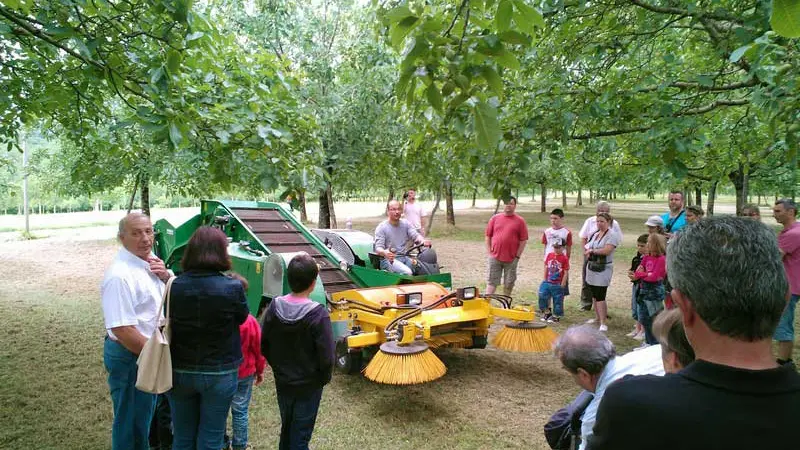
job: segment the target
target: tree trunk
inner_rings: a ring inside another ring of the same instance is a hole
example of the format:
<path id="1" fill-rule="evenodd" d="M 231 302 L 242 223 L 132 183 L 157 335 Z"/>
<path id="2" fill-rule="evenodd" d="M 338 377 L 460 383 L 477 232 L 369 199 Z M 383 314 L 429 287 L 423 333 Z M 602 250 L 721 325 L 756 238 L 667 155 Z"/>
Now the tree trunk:
<path id="1" fill-rule="evenodd" d="M 702 192 L 699 186 L 695 188 L 695 203 L 698 207 L 702 207 Z"/>
<path id="2" fill-rule="evenodd" d="M 531 202 L 535 202 L 536 200 L 536 191 L 535 187 L 536 186 L 532 187 L 531 196 Z"/>
<path id="3" fill-rule="evenodd" d="M 708 195 L 706 215 L 710 216 L 714 216 L 714 211 L 716 192 L 718 181 L 714 181 L 710 187 Z"/>
<path id="4" fill-rule="evenodd" d="M 562 209 L 566 210 L 567 208 L 567 194 L 566 189 L 562 189 Z"/>
<path id="5" fill-rule="evenodd" d="M 389 188 L 389 192 L 388 197 L 386 203 L 385 212 L 388 211 L 388 204 L 393 200 L 395 195 L 395 191 L 394 187 L 390 186 Z"/>
<path id="6" fill-rule="evenodd" d="M 444 183 L 445 187 L 446 205 L 446 222 L 448 225 L 455 226 L 455 218 L 453 202 L 453 191 L 452 184 L 448 178 Z"/>
<path id="7" fill-rule="evenodd" d="M 576 207 L 582 206 L 583 205 L 582 194 L 582 188 L 583 187 L 579 186 L 578 187 L 576 202 Z"/>
<path id="8" fill-rule="evenodd" d="M 327 188 L 319 190 L 319 207 L 318 224 L 318 228 L 325 229 L 331 228 L 331 221 L 329 205 L 328 200 L 329 198 Z"/>
<path id="9" fill-rule="evenodd" d="M 332 184 L 328 182 L 327 189 L 327 195 L 329 207 L 330 222 L 331 228 L 338 228 L 337 220 L 336 219 L 334 203 L 332 195 Z"/>
<path id="10" fill-rule="evenodd" d="M 747 171 L 743 164 L 739 164 L 739 168 L 736 170 L 728 174 L 728 177 L 735 187 L 736 195 L 736 216 L 741 215 L 743 205 L 747 202 L 749 178 Z"/>
<path id="11" fill-rule="evenodd" d="M 546 201 L 546 187 L 545 183 L 539 183 L 540 185 L 541 192 L 540 199 L 541 197 L 541 202 L 540 211 L 543 213 L 547 212 Z"/>
<path id="12" fill-rule="evenodd" d="M 146 175 L 142 174 L 140 182 L 141 186 L 141 191 L 140 195 L 141 207 L 142 213 L 150 217 L 150 200 L 149 179 Z"/>
<path id="13" fill-rule="evenodd" d="M 303 224 L 307 223 L 308 219 L 306 203 L 306 194 L 305 189 L 297 190 L 300 212 L 300 219 Z"/>
<path id="14" fill-rule="evenodd" d="M 127 212 L 127 214 L 130 214 L 131 210 L 132 210 L 135 199 L 136 194 L 138 190 L 140 178 L 140 177 L 139 173 L 135 178 L 135 182 L 128 205 Z"/>
<path id="15" fill-rule="evenodd" d="M 474 189 L 473 190 L 472 201 L 471 208 L 475 208 L 476 206 L 477 188 L 476 188 Z"/>
<path id="16" fill-rule="evenodd" d="M 439 210 L 441 197 L 441 187 L 436 190 L 435 197 L 435 203 L 433 208 L 430 214 L 428 222 L 426 227 L 424 233 L 426 237 L 431 235 L 430 234 L 435 215 L 435 213 Z"/>
<path id="17" fill-rule="evenodd" d="M 589 189 L 589 203 L 592 204 L 595 202 L 594 195 L 594 193 L 592 189 Z"/>
<path id="18" fill-rule="evenodd" d="M 496 202 L 496 205 L 494 211 L 493 215 L 498 213 L 501 200 L 499 197 Z"/>

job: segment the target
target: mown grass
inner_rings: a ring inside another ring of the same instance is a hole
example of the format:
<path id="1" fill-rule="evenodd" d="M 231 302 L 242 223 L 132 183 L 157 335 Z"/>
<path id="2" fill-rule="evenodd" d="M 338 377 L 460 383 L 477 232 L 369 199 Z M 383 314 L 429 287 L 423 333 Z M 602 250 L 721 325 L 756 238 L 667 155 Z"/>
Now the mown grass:
<path id="1" fill-rule="evenodd" d="M 14 243 L 14 251 L 0 249 L 3 278 L 0 291 L 0 448 L 75 449 L 105 449 L 110 448 L 111 404 L 102 361 L 103 325 L 97 289 L 106 263 L 112 258 L 117 246 L 113 241 L 64 243 L 58 244 L 40 240 Z M 442 379 L 421 386 L 395 387 L 374 384 L 359 376 L 337 374 L 325 391 L 312 445 L 315 449 L 503 449 L 507 448 L 548 449 L 541 430 L 548 417 L 580 391 L 551 354 L 516 354 L 489 348 L 482 350 L 444 349 L 436 352 L 449 369 Z M 272 377 L 268 374 L 263 385 L 255 389 L 251 412 L 251 441 L 257 449 L 276 448 L 280 424 Z M 492 211 L 480 210 L 457 216 L 458 226 L 447 235 L 434 233 L 434 241 L 457 247 L 481 248 L 475 241 L 483 240 L 483 228 Z M 624 336 L 632 326 L 624 292 L 629 286 L 621 273 L 613 280 L 620 293 L 609 305 L 614 318 L 609 322 L 609 335 L 622 354 L 639 344 Z M 630 261 L 636 236 L 645 229 L 642 223 L 649 212 L 619 208 L 619 217 L 625 233 L 625 244 L 617 252 L 617 261 Z M 521 204 L 521 210 L 532 229 L 530 265 L 541 264 L 533 254 L 548 215 L 529 210 L 533 205 Z M 559 332 L 592 316 L 577 309 L 578 287 L 567 300 L 565 319 L 553 328 Z M 517 302 L 535 305 L 538 277 L 516 291 Z M 566 224 L 576 232 L 592 208 L 568 209 Z M 481 269 L 474 275 L 460 277 L 463 283 L 483 286 L 483 274 Z M 356 226 L 371 232 L 377 219 L 358 221 Z M 800 348 L 794 358 L 800 361 Z"/>

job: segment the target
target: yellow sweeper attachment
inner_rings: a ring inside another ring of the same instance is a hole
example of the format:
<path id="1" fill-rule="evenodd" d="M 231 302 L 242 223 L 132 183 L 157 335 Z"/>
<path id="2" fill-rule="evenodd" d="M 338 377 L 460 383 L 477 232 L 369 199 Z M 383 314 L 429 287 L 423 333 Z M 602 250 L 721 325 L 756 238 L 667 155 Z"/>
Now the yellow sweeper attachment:
<path id="1" fill-rule="evenodd" d="M 416 384 L 434 380 L 446 374 L 446 367 L 431 350 L 443 347 L 472 348 L 486 348 L 490 326 L 498 316 L 515 322 L 497 334 L 493 344 L 500 349 L 525 352 L 548 351 L 557 334 L 545 325 L 534 322 L 535 316 L 529 308 L 511 307 L 511 298 L 503 295 L 480 295 L 475 287 L 469 287 L 450 292 L 437 283 L 421 283 L 366 289 L 358 289 L 334 293 L 330 301 L 332 321 L 347 321 L 351 333 L 338 342 L 337 353 L 360 355 L 364 349 L 377 349 L 377 352 L 363 372 L 368 379 L 385 384 Z M 491 305 L 492 300 L 499 302 L 499 307 Z"/>

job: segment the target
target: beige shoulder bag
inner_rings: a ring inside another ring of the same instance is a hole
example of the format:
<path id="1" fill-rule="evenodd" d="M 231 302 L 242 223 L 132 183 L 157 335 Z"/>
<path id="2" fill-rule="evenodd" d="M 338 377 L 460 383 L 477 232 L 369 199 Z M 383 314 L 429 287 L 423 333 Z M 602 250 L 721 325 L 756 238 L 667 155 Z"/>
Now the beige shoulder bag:
<path id="1" fill-rule="evenodd" d="M 166 392 L 172 388 L 172 371 L 171 356 L 169 344 L 170 338 L 170 304 L 169 300 L 171 287 L 175 277 L 171 277 L 167 282 L 161 304 L 158 310 L 160 314 L 166 304 L 165 323 L 163 327 L 157 326 L 149 340 L 145 344 L 138 358 L 136 388 L 144 392 L 159 394 Z"/>

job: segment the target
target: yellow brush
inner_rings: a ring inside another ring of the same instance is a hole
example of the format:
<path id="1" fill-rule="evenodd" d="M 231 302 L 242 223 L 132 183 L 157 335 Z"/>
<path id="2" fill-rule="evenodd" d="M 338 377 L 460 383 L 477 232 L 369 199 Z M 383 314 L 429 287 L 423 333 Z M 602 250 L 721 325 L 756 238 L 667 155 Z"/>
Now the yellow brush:
<path id="1" fill-rule="evenodd" d="M 534 322 L 518 322 L 513 324 L 507 325 L 496 335 L 492 343 L 496 347 L 503 350 L 522 352 L 546 352 L 551 350 L 553 344 L 557 338 L 557 334 L 545 324 Z"/>
<path id="2" fill-rule="evenodd" d="M 446 373 L 446 367 L 437 356 L 430 351 L 429 347 L 425 342 L 417 341 L 404 345 L 391 341 L 381 345 L 380 350 L 372 359 L 363 372 L 367 378 L 378 383 L 400 385 L 418 384 L 438 379 Z"/>

